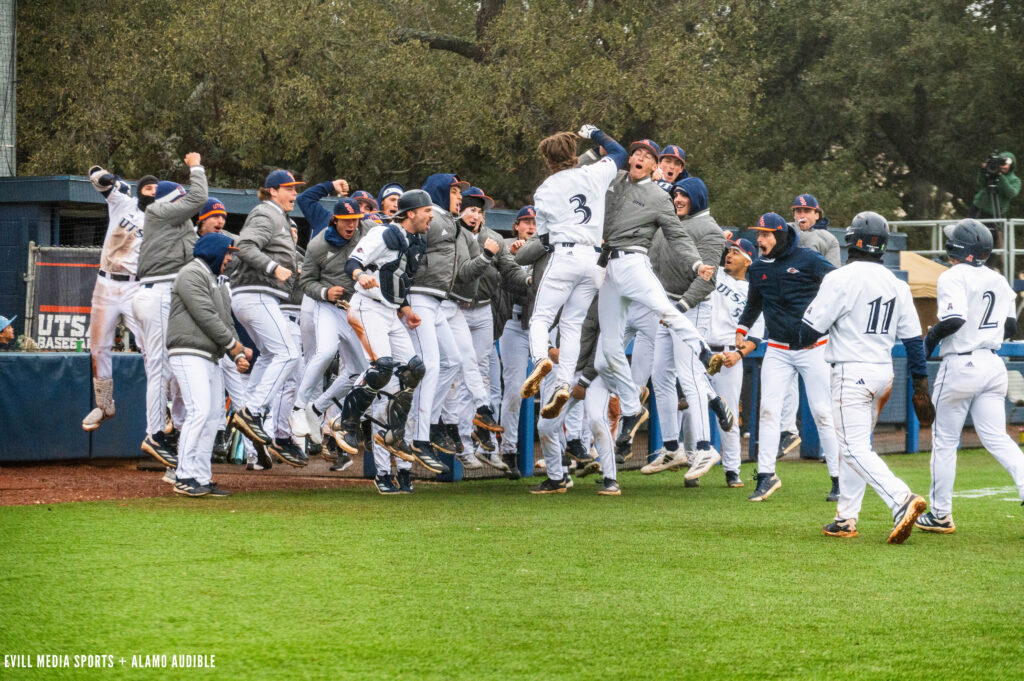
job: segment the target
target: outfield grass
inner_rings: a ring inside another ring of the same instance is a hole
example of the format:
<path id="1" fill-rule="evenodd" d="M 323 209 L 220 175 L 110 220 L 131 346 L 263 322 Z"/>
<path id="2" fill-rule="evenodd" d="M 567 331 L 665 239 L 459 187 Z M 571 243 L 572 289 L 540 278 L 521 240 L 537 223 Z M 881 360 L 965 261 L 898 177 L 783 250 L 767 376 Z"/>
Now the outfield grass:
<path id="1" fill-rule="evenodd" d="M 958 532 L 949 536 L 914 533 L 904 546 L 887 546 L 890 513 L 869 489 L 856 540 L 827 539 L 819 530 L 835 511 L 824 499 L 829 483 L 824 465 L 800 462 L 779 465 L 783 488 L 764 504 L 749 503 L 751 464 L 744 464 L 745 489 L 725 489 L 720 468 L 710 472 L 699 489 L 683 489 L 682 474 L 622 475 L 623 497 L 600 498 L 590 478 L 565 495 L 529 496 L 526 480 L 419 486 L 413 497 L 383 498 L 370 488 L 245 494 L 225 500 L 172 498 L 0 508 L 0 652 L 13 655 L 110 653 L 127 664 L 94 671 L 0 669 L 0 678 L 463 679 L 766 679 L 1009 679 L 1022 675 L 1024 519 L 1012 493 L 954 500 Z M 957 490 L 1010 486 L 1009 476 L 987 453 L 969 452 L 960 456 Z M 130 670 L 130 654 L 215 654 L 215 670 Z M 926 454 L 886 458 L 897 474 L 925 495 L 930 481 Z"/>

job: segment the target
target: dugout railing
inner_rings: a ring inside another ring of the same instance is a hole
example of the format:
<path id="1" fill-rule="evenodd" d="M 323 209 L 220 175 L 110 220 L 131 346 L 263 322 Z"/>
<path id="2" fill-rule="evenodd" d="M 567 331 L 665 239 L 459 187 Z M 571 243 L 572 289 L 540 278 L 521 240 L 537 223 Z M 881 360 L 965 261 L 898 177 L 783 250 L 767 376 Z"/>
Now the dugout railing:
<path id="1" fill-rule="evenodd" d="M 956 224 L 959 220 L 931 220 L 893 221 L 889 223 L 892 233 L 907 235 L 909 245 L 904 249 L 930 258 L 946 255 L 943 228 L 947 225 Z M 1002 237 L 1002 247 L 994 249 L 995 263 L 990 258 L 990 264 L 998 264 L 1002 273 L 1012 283 L 1017 275 L 1018 267 L 1017 258 L 1024 255 L 1024 249 L 1018 249 L 1016 245 L 1016 234 L 1019 228 L 1024 228 L 1024 219 L 981 219 L 982 223 L 996 230 Z M 920 232 L 927 232 L 929 248 L 912 248 L 913 242 L 918 240 L 909 238 Z"/>

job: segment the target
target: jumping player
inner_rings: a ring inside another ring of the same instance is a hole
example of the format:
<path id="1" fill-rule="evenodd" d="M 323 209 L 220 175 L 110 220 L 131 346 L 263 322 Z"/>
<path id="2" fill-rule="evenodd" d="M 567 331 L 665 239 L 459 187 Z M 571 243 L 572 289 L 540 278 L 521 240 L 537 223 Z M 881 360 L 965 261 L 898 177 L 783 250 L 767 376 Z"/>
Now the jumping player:
<path id="1" fill-rule="evenodd" d="M 990 255 L 993 245 L 991 233 L 981 222 L 968 218 L 945 228 L 947 253 L 954 266 L 939 276 L 937 288 L 938 323 L 928 331 L 925 349 L 928 355 L 939 345 L 942 362 L 935 381 L 933 396 L 936 410 L 931 461 L 932 482 L 930 494 L 931 510 L 918 519 L 917 525 L 921 530 L 950 534 L 956 529 L 951 513 L 957 451 L 965 417 L 969 413 L 983 445 L 1011 475 L 1020 498 L 1024 500 L 1024 454 L 1006 432 L 1004 404 L 1008 379 L 1005 365 L 996 353 L 1003 339 L 1012 337 L 1016 329 L 1015 295 L 1005 279 L 995 271 L 983 266 Z"/>
<path id="2" fill-rule="evenodd" d="M 825 275 L 816 295 L 803 315 L 798 344 L 806 348 L 827 332 L 829 338 L 824 358 L 831 366 L 832 407 L 840 451 L 840 491 L 835 519 L 822 529 L 827 536 L 857 537 L 856 524 L 867 483 L 872 486 L 892 512 L 894 525 L 887 542 L 901 545 L 911 533 L 915 521 L 927 507 L 924 498 L 912 493 L 872 449 L 872 430 L 892 388 L 893 373 L 891 350 L 898 337 L 907 350 L 908 369 L 914 380 L 914 406 L 923 425 L 928 425 L 935 413 L 927 396 L 927 371 L 920 325 L 909 287 L 880 262 L 889 238 L 888 224 L 882 216 L 870 211 L 856 215 L 846 233 L 848 264 Z"/>

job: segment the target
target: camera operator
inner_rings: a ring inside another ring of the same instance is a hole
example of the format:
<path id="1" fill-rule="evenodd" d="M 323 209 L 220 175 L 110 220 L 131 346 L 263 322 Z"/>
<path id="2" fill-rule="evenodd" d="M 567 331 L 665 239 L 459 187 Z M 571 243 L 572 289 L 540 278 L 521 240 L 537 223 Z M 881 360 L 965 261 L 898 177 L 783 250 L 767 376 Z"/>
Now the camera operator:
<path id="1" fill-rule="evenodd" d="M 1017 196 L 1021 188 L 1021 179 L 1014 174 L 1016 163 L 1015 157 L 1010 151 L 994 152 L 991 157 L 982 163 L 978 176 L 979 189 L 968 212 L 969 217 L 980 219 L 1008 217 L 1010 200 Z M 992 225 L 987 225 L 993 235 L 994 247 L 1001 248 L 1001 229 Z"/>

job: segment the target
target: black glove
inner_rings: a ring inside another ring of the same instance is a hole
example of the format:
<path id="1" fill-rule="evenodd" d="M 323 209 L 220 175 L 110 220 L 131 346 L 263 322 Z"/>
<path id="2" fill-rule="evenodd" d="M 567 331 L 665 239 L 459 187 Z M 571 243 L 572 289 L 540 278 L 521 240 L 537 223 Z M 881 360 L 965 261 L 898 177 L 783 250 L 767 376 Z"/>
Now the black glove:
<path id="1" fill-rule="evenodd" d="M 926 376 L 913 377 L 913 390 L 912 403 L 916 414 L 921 426 L 929 426 L 934 422 L 935 414 L 935 410 L 929 395 L 928 380 Z"/>

